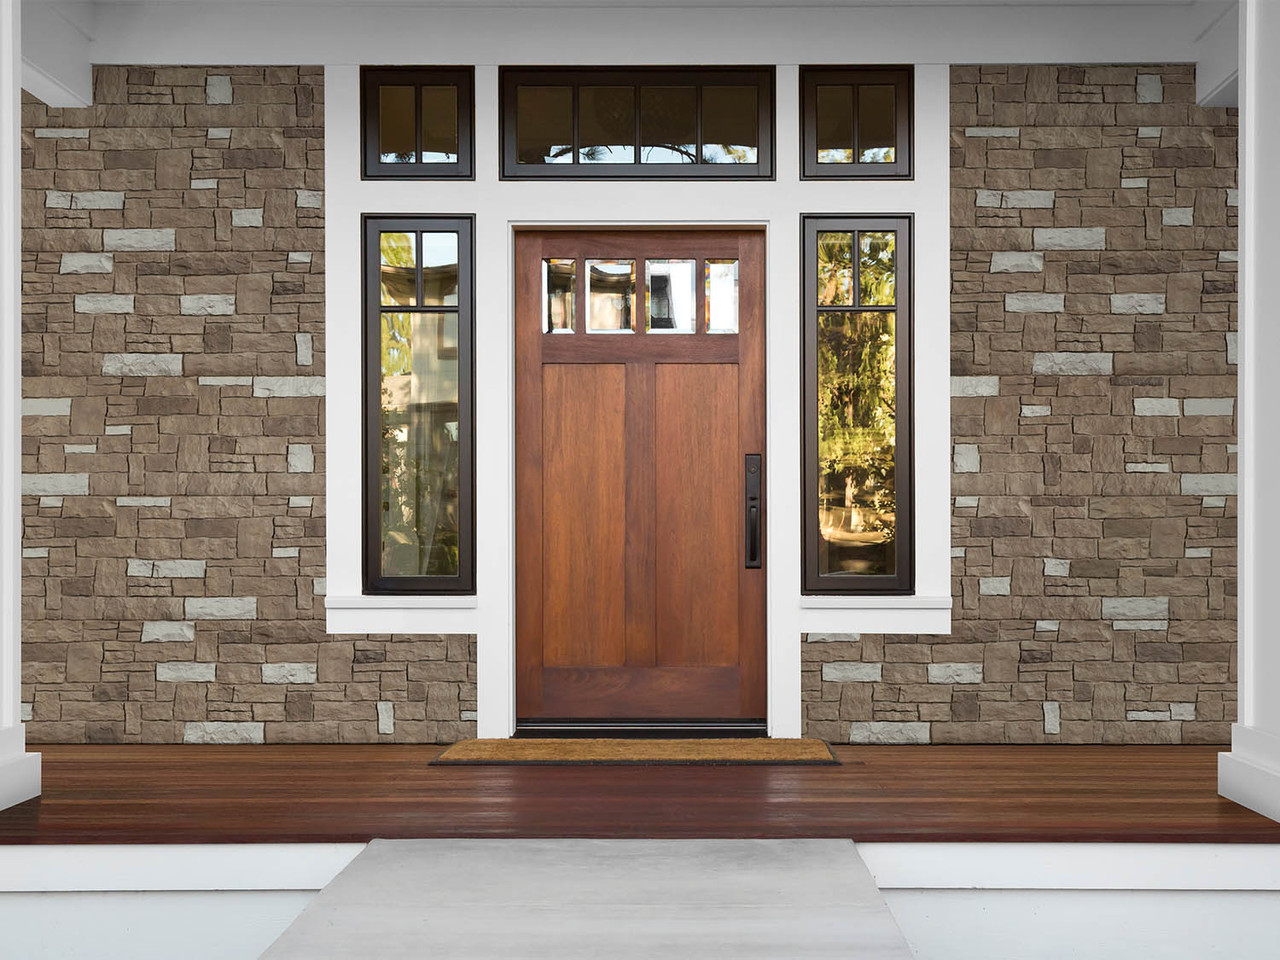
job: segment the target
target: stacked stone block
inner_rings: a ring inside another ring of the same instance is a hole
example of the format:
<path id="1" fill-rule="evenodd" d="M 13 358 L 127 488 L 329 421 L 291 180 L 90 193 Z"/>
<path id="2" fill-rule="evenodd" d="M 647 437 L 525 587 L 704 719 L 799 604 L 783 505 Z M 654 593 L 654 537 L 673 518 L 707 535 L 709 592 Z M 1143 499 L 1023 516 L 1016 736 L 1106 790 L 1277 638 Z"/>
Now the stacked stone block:
<path id="1" fill-rule="evenodd" d="M 802 646 L 806 732 L 835 741 L 932 743 L 1226 743 L 1235 713 L 1237 118 L 1234 110 L 1198 108 L 1190 66 L 988 66 L 952 68 L 952 236 L 953 632 L 951 636 L 809 635 Z"/>
<path id="2" fill-rule="evenodd" d="M 23 320 L 23 713 L 32 742 L 445 742 L 474 735 L 475 643 L 469 636 L 329 636 L 324 628 L 324 540 L 323 87 L 320 67 L 225 68 L 103 67 L 95 71 L 95 104 L 86 109 L 51 109 L 29 97 L 23 104 Z"/>

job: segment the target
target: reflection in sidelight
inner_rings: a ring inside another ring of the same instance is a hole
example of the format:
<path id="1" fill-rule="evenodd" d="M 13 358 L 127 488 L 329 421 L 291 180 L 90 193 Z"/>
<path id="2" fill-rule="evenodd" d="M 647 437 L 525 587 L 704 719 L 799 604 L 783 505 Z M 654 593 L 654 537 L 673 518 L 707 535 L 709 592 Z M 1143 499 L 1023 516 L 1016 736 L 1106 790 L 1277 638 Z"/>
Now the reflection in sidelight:
<path id="1" fill-rule="evenodd" d="M 728 86 L 708 85 L 703 88 L 702 131 L 703 136 L 702 157 L 704 163 L 753 164 L 758 162 L 759 134 L 760 126 L 757 88 L 746 86 Z"/>
<path id="2" fill-rule="evenodd" d="M 634 260 L 586 260 L 587 333 L 632 333 L 635 305 L 635 283 L 636 277 Z"/>
<path id="3" fill-rule="evenodd" d="M 854 283 L 855 269 L 853 252 L 854 234 L 847 232 L 819 232 L 817 240 L 818 268 L 818 305 L 823 306 L 856 306 Z"/>
<path id="4" fill-rule="evenodd" d="M 738 334 L 738 306 L 739 302 L 738 279 L 738 259 L 707 259 L 705 265 L 706 329 L 708 333 Z"/>
<path id="5" fill-rule="evenodd" d="M 578 159 L 580 163 L 635 163 L 635 89 L 629 86 L 584 86 L 579 89 L 579 138 Z"/>
<path id="6" fill-rule="evenodd" d="M 896 263 L 896 234 L 891 232 L 859 232 L 859 305 L 864 306 L 893 306 L 895 301 Z"/>
<path id="7" fill-rule="evenodd" d="M 574 332 L 575 311 L 576 261 L 572 259 L 543 259 L 542 264 L 543 304 L 543 331 L 549 333 L 570 333 Z"/>
<path id="8" fill-rule="evenodd" d="M 821 84 L 816 87 L 815 117 L 818 163 L 853 163 L 854 146 L 853 123 L 853 85 L 829 85 Z"/>
<path id="9" fill-rule="evenodd" d="M 645 163 L 659 163 L 678 164 L 697 162 L 697 89 L 692 86 L 641 86 L 640 91 L 640 162 Z"/>
<path id="10" fill-rule="evenodd" d="M 694 333 L 696 328 L 696 260 L 647 260 L 646 265 L 646 297 L 648 308 L 648 331 L 660 333 Z"/>
<path id="11" fill-rule="evenodd" d="M 546 86 L 522 85 L 517 88 L 516 135 L 517 162 L 523 164 L 572 163 L 574 154 L 573 88 L 566 86 Z"/>
<path id="12" fill-rule="evenodd" d="M 860 85 L 858 89 L 858 163 L 893 163 L 896 159 L 896 119 L 895 90 L 892 85 Z"/>
<path id="13" fill-rule="evenodd" d="M 416 306 L 416 237 L 415 233 L 381 232 L 380 237 L 380 282 L 382 306 Z"/>
<path id="14" fill-rule="evenodd" d="M 424 306 L 458 306 L 458 234 L 451 232 L 421 233 L 422 257 L 423 301 Z"/>
<path id="15" fill-rule="evenodd" d="M 458 159 L 458 88 L 453 85 L 426 85 L 421 88 L 422 134 L 422 145 L 421 162 L 426 163 L 456 163 Z"/>
<path id="16" fill-rule="evenodd" d="M 379 88 L 379 124 L 378 131 L 380 160 L 384 163 L 414 163 L 416 153 L 415 108 L 415 90 L 414 86 L 384 85 Z"/>
<path id="17" fill-rule="evenodd" d="M 844 312 L 819 310 L 817 332 L 817 391 L 819 575 L 892 575 L 896 573 L 896 423 L 895 314 L 891 312 Z"/>
<path id="18" fill-rule="evenodd" d="M 459 378 L 458 313 L 383 313 L 381 317 L 381 387 L 380 442 L 381 464 L 381 571 L 386 577 L 455 576 L 459 573 Z"/>

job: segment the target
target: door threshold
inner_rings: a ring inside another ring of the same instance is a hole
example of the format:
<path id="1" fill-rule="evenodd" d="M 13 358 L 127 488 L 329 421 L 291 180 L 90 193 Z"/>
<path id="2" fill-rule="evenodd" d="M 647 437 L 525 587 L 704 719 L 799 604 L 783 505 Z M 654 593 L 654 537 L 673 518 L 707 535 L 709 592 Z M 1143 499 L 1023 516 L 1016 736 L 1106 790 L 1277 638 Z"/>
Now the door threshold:
<path id="1" fill-rule="evenodd" d="M 619 720 L 597 719 L 518 719 L 514 736 L 518 738 L 647 738 L 651 739 L 742 738 L 767 737 L 767 724 L 764 719 L 734 720 Z"/>

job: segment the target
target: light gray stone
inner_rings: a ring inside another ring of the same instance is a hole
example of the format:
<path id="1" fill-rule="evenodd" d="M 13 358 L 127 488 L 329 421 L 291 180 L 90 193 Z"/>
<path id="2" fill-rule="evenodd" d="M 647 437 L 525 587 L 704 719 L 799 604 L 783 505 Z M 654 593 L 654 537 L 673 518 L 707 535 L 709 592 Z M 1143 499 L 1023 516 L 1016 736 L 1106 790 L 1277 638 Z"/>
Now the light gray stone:
<path id="1" fill-rule="evenodd" d="M 1125 464 L 1125 470 L 1129 473 L 1167 473 L 1171 472 L 1171 468 L 1168 463 L 1160 462 L 1147 462 L 1129 462 Z"/>
<path id="2" fill-rule="evenodd" d="M 1126 719 L 1130 721 L 1149 722 L 1169 721 L 1171 718 L 1169 711 L 1153 711 L 1131 710 L 1126 712 Z"/>
<path id="3" fill-rule="evenodd" d="M 39 508 L 62 508 L 64 501 L 64 496 L 41 496 L 39 500 Z"/>
<path id="4" fill-rule="evenodd" d="M 998 376 L 951 376 L 951 397 L 972 397 L 999 396 L 1000 382 Z"/>
<path id="5" fill-rule="evenodd" d="M 1162 126 L 1140 126 L 1137 132 L 1137 136 L 1141 139 L 1159 138 L 1162 134 Z"/>
<path id="6" fill-rule="evenodd" d="M 157 682 L 215 682 L 217 663 L 207 662 L 196 662 L 178 661 L 176 662 L 161 662 L 156 664 L 155 674 Z"/>
<path id="7" fill-rule="evenodd" d="M 154 576 L 158 578 L 202 578 L 206 576 L 206 561 L 189 559 L 159 559 L 154 562 Z"/>
<path id="8" fill-rule="evenodd" d="M 294 547 L 272 547 L 272 554 L 273 558 L 297 558 L 300 554 L 300 547 L 292 546 Z"/>
<path id="9" fill-rule="evenodd" d="M 160 229 L 104 229 L 103 234 L 104 249 L 108 251 L 175 251 L 176 234 L 174 229 L 164 228 Z"/>
<path id="10" fill-rule="evenodd" d="M 314 499 L 310 496 L 294 495 L 289 497 L 288 504 L 288 508 L 310 508 Z"/>
<path id="11" fill-rule="evenodd" d="M 313 362 L 313 339 L 311 333 L 296 333 L 295 338 L 296 362 L 298 366 L 311 366 Z"/>
<path id="12" fill-rule="evenodd" d="M 1238 251 L 1231 250 L 1233 251 L 1220 251 L 1218 255 L 1218 259 L 1220 263 L 1239 263 L 1239 258 Z"/>
<path id="13" fill-rule="evenodd" d="M 202 316 L 223 316 L 234 315 L 236 308 L 236 299 L 234 294 L 195 294 L 180 296 L 180 311 L 183 315 Z"/>
<path id="14" fill-rule="evenodd" d="M 185 723 L 183 742 L 190 744 L 228 744 L 245 743 L 262 744 L 264 740 L 264 722 L 254 722 L 198 721 Z"/>
<path id="15" fill-rule="evenodd" d="M 89 494 L 89 475 L 85 473 L 43 473 L 43 474 L 22 474 L 21 491 L 22 496 L 52 496 L 85 495 Z"/>
<path id="16" fill-rule="evenodd" d="M 149 621 L 142 624 L 141 642 L 192 642 L 195 638 L 195 623 L 175 621 Z"/>
<path id="17" fill-rule="evenodd" d="M 214 127 L 207 130 L 207 138 L 213 140 L 220 140 L 229 139 L 233 130 L 228 127 Z"/>
<path id="18" fill-rule="evenodd" d="M 325 378 L 318 376 L 300 376 L 292 377 L 261 376 L 253 378 L 253 396 L 258 397 L 278 397 L 323 396 L 325 392 Z"/>
<path id="19" fill-rule="evenodd" d="M 315 596 L 325 596 L 327 592 L 327 578 L 321 577 L 317 578 L 313 578 L 313 589 L 312 591 Z"/>
<path id="20" fill-rule="evenodd" d="M 310 264 L 312 261 L 312 253 L 304 251 L 290 251 L 287 257 L 287 263 L 294 264 Z"/>
<path id="21" fill-rule="evenodd" d="M 116 498 L 116 506 L 131 507 L 171 507 L 171 498 L 167 496 L 120 496 Z"/>
<path id="22" fill-rule="evenodd" d="M 1036 632 L 1057 632 L 1060 628 L 1060 622 L 1057 620 L 1036 620 L 1034 628 Z"/>
<path id="23" fill-rule="evenodd" d="M 1235 474 L 1183 474 L 1181 478 L 1181 494 L 1189 496 L 1234 496 L 1237 491 L 1237 478 Z"/>
<path id="24" fill-rule="evenodd" d="M 1011 589 L 1011 577 L 980 577 L 979 582 L 979 591 L 980 595 L 999 596 L 1009 596 Z"/>
<path id="25" fill-rule="evenodd" d="M 23 397 L 21 403 L 21 416 L 25 417 L 32 416 L 70 416 L 72 398 L 29 398 Z"/>
<path id="26" fill-rule="evenodd" d="M 1042 250 L 1104 250 L 1106 245 L 1106 231 L 1104 227 L 1064 227 L 1062 228 L 1035 228 L 1033 236 L 1035 249 Z"/>
<path id="27" fill-rule="evenodd" d="M 322 191 L 302 190 L 296 190 L 296 206 L 300 208 L 313 208 L 317 209 L 322 207 L 323 195 Z"/>
<path id="28" fill-rule="evenodd" d="M 1107 620 L 1124 619 L 1169 619 L 1169 597 L 1103 597 L 1102 602 L 1102 617 Z"/>
<path id="29" fill-rule="evenodd" d="M 1121 187 L 1125 189 L 1143 188 L 1147 188 L 1149 184 L 1149 178 L 1145 177 L 1133 177 L 1129 178 L 1122 178 L 1121 183 Z"/>
<path id="30" fill-rule="evenodd" d="M 125 204 L 125 193 L 117 191 L 85 191 L 73 193 L 71 203 L 72 209 L 123 209 Z"/>
<path id="31" fill-rule="evenodd" d="M 1008 190 L 1003 192 L 1003 208 L 1015 209 L 1053 208 L 1055 204 L 1055 190 Z"/>
<path id="32" fill-rule="evenodd" d="M 1239 207 L 1239 192 L 1238 188 L 1227 188 L 1226 193 L 1226 205 L 1230 207 Z"/>
<path id="33" fill-rule="evenodd" d="M 1209 508 L 1218 508 L 1225 507 L 1226 497 L 1222 496 L 1204 496 L 1202 499 L 1202 506 Z M 44 501 L 42 500 L 41 505 L 44 506 Z"/>
<path id="34" fill-rule="evenodd" d="M 101 293 L 91 293 L 87 294 L 76 294 L 74 302 L 75 313 L 94 314 L 128 314 L 134 312 L 135 300 L 134 295 Z"/>
<path id="35" fill-rule="evenodd" d="M 1170 705 L 1170 716 L 1172 720 L 1183 721 L 1194 721 L 1196 718 L 1196 704 L 1193 702 L 1172 702 Z"/>
<path id="36" fill-rule="evenodd" d="M 1157 74 L 1137 74 L 1136 97 L 1138 103 L 1163 103 L 1163 89 L 1161 76 Z"/>
<path id="37" fill-rule="evenodd" d="M 1043 253 L 1026 251 L 993 252 L 990 273 L 1007 273 L 1042 272 L 1044 268 L 1044 258 Z"/>
<path id="38" fill-rule="evenodd" d="M 966 547 L 953 547 L 951 549 L 951 558 L 964 558 L 966 555 Z"/>
<path id="39" fill-rule="evenodd" d="M 105 428 L 105 435 L 130 435 L 132 432 L 132 425 L 125 424 L 123 425 L 107 425 Z"/>
<path id="40" fill-rule="evenodd" d="M 1172 226 L 1193 226 L 1193 212 L 1194 208 L 1188 207 L 1182 207 L 1180 208 L 1163 208 L 1161 213 L 1163 225 Z"/>
<path id="41" fill-rule="evenodd" d="M 1021 407 L 1021 416 L 1027 418 L 1045 417 L 1051 415 L 1051 408 L 1049 405 L 1029 404 L 1023 404 Z"/>
<path id="42" fill-rule="evenodd" d="M 1184 553 L 1184 557 L 1193 559 L 1204 558 L 1212 558 L 1212 549 L 1207 547 L 1186 547 Z"/>
<path id="43" fill-rule="evenodd" d="M 1143 417 L 1154 416 L 1179 416 L 1181 412 L 1180 407 L 1180 401 L 1176 398 L 1150 397 L 1135 397 L 1133 401 L 1134 407 L 1134 415 Z"/>
<path id="44" fill-rule="evenodd" d="M 21 558 L 26 559 L 33 559 L 48 558 L 49 554 L 49 547 L 40 547 L 30 548 L 24 547 L 21 551 Z"/>
<path id="45" fill-rule="evenodd" d="M 89 128 L 37 128 L 35 132 L 36 139 L 89 139 Z"/>
<path id="46" fill-rule="evenodd" d="M 961 444 L 957 443 L 954 447 L 953 462 L 954 473 L 975 473 L 981 470 L 979 447 L 975 444 Z"/>
<path id="47" fill-rule="evenodd" d="M 858 633 L 810 633 L 802 635 L 803 640 L 807 642 L 859 642 L 861 635 Z"/>
<path id="48" fill-rule="evenodd" d="M 849 724 L 849 743 L 886 744 L 926 744 L 930 742 L 930 726 L 928 722 L 908 721 L 856 721 Z"/>
<path id="49" fill-rule="evenodd" d="M 249 376 L 200 376 L 198 380 L 199 385 L 222 386 L 252 386 L 254 378 Z"/>
<path id="50" fill-rule="evenodd" d="M 233 227 L 263 227 L 263 208 L 243 208 L 232 210 L 232 223 Z"/>
<path id="51" fill-rule="evenodd" d="M 20 705 L 20 717 L 21 721 L 26 722 L 33 720 L 33 702 L 22 702 Z"/>
<path id="52" fill-rule="evenodd" d="M 1051 735 L 1060 733 L 1060 703 L 1056 701 L 1045 701 L 1043 704 L 1044 732 Z"/>
<path id="53" fill-rule="evenodd" d="M 1033 360 L 1033 373 L 1044 375 L 1111 375 L 1113 371 L 1113 355 L 1108 352 L 1052 352 L 1050 353 L 1035 353 Z"/>
<path id="54" fill-rule="evenodd" d="M 315 465 L 313 447 L 309 444 L 289 444 L 287 448 L 287 468 L 289 473 L 309 473 L 314 472 Z"/>
<path id="55" fill-rule="evenodd" d="M 1123 632 L 1148 631 L 1163 631 L 1168 629 L 1168 620 L 1117 620 L 1112 623 L 1113 630 Z"/>
<path id="56" fill-rule="evenodd" d="M 965 137 L 986 138 L 1020 138 L 1020 127 L 981 127 L 965 127 Z"/>
<path id="57" fill-rule="evenodd" d="M 45 190 L 45 207 L 48 209 L 68 209 L 71 207 L 72 197 L 71 193 L 67 191 L 49 190 Z"/>
<path id="58" fill-rule="evenodd" d="M 266 663 L 261 666 L 261 679 L 264 684 L 309 684 L 317 682 L 317 665 L 313 663 L 288 662 L 284 663 Z"/>
<path id="59" fill-rule="evenodd" d="M 1183 409 L 1186 416 L 1225 416 L 1229 417 L 1234 415 L 1235 402 L 1233 397 L 1221 397 L 1219 398 L 1186 398 L 1183 402 Z"/>
<path id="60" fill-rule="evenodd" d="M 227 75 L 207 75 L 206 80 L 206 103 L 212 105 L 231 104 L 233 100 L 231 77 Z"/>
<path id="61" fill-rule="evenodd" d="M 972 495 L 961 495 L 954 497 L 954 506 L 957 508 L 977 508 L 979 505 L 979 497 Z"/>
<path id="62" fill-rule="evenodd" d="M 114 266 L 114 256 L 109 253 L 63 253 L 61 257 L 59 272 L 63 274 L 110 274 Z"/>
<path id="63" fill-rule="evenodd" d="M 190 597 L 185 599 L 184 614 L 187 619 L 196 620 L 248 620 L 257 618 L 257 597 L 208 597 L 204 598 Z"/>
<path id="64" fill-rule="evenodd" d="M 388 701 L 378 701 L 376 706 L 377 714 L 377 730 L 379 734 L 386 735 L 394 734 L 395 730 L 394 711 L 394 706 L 392 702 Z"/>
<path id="65" fill-rule="evenodd" d="M 177 354 L 125 353 L 127 354 L 107 354 L 103 356 L 102 375 L 107 376 L 181 376 L 183 372 L 183 355 Z"/>
<path id="66" fill-rule="evenodd" d="M 993 208 L 999 208 L 1002 203 L 1002 192 L 997 190 L 981 189 L 976 189 L 975 205 L 978 207 Z M 47 201 L 47 205 L 51 205 Z"/>
<path id="67" fill-rule="evenodd" d="M 154 561 L 150 559 L 128 558 L 126 568 L 126 576 L 134 578 L 151 578 L 154 574 Z"/>
<path id="68" fill-rule="evenodd" d="M 1229 365 L 1238 365 L 1238 333 L 1234 331 L 1225 333 L 1226 355 L 1226 360 Z"/>
<path id="69" fill-rule="evenodd" d="M 1120 315 L 1133 314 L 1141 314 L 1148 315 L 1165 313 L 1166 299 L 1165 294 L 1149 293 L 1128 293 L 1126 294 L 1111 294 L 1110 299 L 1111 313 Z"/>
<path id="70" fill-rule="evenodd" d="M 201 179 L 192 179 L 190 185 L 192 190 L 216 190 L 218 186 L 218 179 L 203 178 Z"/>
<path id="71" fill-rule="evenodd" d="M 1070 577 L 1070 560 L 1057 558 L 1043 558 L 1043 574 L 1047 577 Z"/>
<path id="72" fill-rule="evenodd" d="M 64 454 L 93 454 L 97 452 L 97 445 L 96 444 L 63 444 L 63 450 Z"/>
<path id="73" fill-rule="evenodd" d="M 978 684 L 983 682 L 983 665 L 979 662 L 948 662 L 927 664 L 928 683 L 969 684 Z"/>
<path id="74" fill-rule="evenodd" d="M 1005 311 L 1015 313 L 1059 313 L 1065 310 L 1065 294 L 1048 293 L 1020 292 L 1022 293 L 1006 293 L 1005 298 Z"/>
<path id="75" fill-rule="evenodd" d="M 880 682 L 882 678 L 882 663 L 847 662 L 837 661 L 823 663 L 821 674 L 822 680 L 828 682 Z"/>

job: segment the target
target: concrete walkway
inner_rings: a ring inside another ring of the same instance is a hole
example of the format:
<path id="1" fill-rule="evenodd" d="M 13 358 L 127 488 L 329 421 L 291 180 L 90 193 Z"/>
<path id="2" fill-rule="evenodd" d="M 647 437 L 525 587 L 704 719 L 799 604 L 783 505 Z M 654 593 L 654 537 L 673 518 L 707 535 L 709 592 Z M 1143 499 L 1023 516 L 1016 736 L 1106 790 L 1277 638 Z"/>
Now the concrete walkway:
<path id="1" fill-rule="evenodd" d="M 264 956 L 269 960 L 316 960 L 320 958 L 445 958 L 452 960 L 555 960 L 697 957 L 729 960 L 835 958 L 910 960 L 912 954 L 852 842 L 837 840 L 376 840 L 324 889 Z"/>

